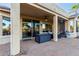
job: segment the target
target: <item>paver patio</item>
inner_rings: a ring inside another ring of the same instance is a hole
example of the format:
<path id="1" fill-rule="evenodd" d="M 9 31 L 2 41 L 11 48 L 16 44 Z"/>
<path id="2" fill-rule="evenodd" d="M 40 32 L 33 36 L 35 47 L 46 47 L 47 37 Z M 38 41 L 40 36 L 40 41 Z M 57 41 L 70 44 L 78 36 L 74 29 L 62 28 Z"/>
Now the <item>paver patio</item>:
<path id="1" fill-rule="evenodd" d="M 78 38 L 76 39 L 72 39 L 62 38 L 61 40 L 60 38 L 58 42 L 50 41 L 44 43 L 40 43 L 40 44 L 35 42 L 34 40 L 25 41 L 21 41 L 21 50 L 23 54 L 20 55 L 23 56 L 79 56 L 79 39 Z M 10 49 L 10 44 L 8 43 L 9 44 L 0 45 L 0 55 L 1 55 L 5 56 L 10 55 L 10 51 L 9 47 Z"/>

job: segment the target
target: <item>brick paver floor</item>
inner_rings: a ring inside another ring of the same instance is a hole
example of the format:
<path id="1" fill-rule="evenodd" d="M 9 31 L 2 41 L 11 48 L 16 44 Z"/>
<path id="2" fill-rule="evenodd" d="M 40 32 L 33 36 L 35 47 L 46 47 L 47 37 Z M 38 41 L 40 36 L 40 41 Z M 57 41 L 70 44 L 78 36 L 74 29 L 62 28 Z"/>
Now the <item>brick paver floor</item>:
<path id="1" fill-rule="evenodd" d="M 54 42 L 53 40 L 43 43 L 39 43 L 41 44 L 35 42 L 34 40 L 25 41 L 21 41 L 21 54 L 18 55 L 25 56 L 79 56 L 79 38 L 73 39 L 66 38 L 62 38 L 61 40 L 60 38 L 58 42 Z M 4 56 L 7 55 L 5 56 L 10 55 L 10 44 L 8 43 L 9 44 L 0 45 L 0 55 Z"/>

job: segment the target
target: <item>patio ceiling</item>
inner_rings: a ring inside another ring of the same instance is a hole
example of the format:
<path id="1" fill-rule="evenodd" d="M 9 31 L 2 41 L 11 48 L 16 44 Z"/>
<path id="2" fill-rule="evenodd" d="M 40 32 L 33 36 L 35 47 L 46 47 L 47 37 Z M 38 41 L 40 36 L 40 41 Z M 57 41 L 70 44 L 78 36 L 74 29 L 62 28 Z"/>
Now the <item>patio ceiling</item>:
<path id="1" fill-rule="evenodd" d="M 30 5 L 25 3 L 21 3 L 21 8 L 20 6 L 21 10 L 21 14 L 30 16 L 39 17 L 46 16 L 50 15 L 50 14 L 42 10 Z"/>
<path id="2" fill-rule="evenodd" d="M 21 3 L 20 6 L 20 11 L 21 15 L 30 16 L 39 18 L 43 18 L 44 19 L 46 15 L 49 21 L 50 19 L 50 23 L 52 21 L 53 17 L 54 16 L 49 13 L 43 10 L 37 8 L 26 3 Z"/>
<path id="3" fill-rule="evenodd" d="M 49 22 L 53 23 L 53 19 L 52 21 L 54 15 L 51 14 L 43 10 L 37 8 L 33 6 L 26 3 L 21 3 L 20 6 L 20 11 L 21 15 L 28 16 L 37 17 L 38 18 L 42 18 L 43 20 L 44 22 L 45 20 L 44 19 L 46 15 L 48 20 L 46 21 L 48 22 Z M 65 20 L 63 18 L 59 17 L 57 18 L 60 20 Z"/>

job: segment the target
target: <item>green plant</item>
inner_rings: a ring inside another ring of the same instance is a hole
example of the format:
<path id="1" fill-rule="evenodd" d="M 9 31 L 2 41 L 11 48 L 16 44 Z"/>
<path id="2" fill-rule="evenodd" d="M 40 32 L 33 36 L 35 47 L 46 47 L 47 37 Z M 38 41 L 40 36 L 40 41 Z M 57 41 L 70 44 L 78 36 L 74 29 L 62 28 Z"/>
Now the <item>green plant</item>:
<path id="1" fill-rule="evenodd" d="M 79 4 L 75 4 L 72 6 L 72 10 L 75 11 L 76 15 L 78 12 L 79 8 Z"/>

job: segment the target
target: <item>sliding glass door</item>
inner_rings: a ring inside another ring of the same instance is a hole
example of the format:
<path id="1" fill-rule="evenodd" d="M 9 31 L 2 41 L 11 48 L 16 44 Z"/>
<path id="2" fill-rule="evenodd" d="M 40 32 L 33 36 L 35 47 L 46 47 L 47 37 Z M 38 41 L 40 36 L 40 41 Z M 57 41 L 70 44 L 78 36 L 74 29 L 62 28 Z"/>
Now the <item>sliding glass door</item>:
<path id="1" fill-rule="evenodd" d="M 36 21 L 28 19 L 23 19 L 22 22 L 22 34 L 23 40 L 25 38 L 26 39 L 30 38 L 35 37 L 36 34 L 39 34 L 39 21 Z"/>
<path id="2" fill-rule="evenodd" d="M 29 20 L 23 19 L 22 24 L 22 37 L 25 38 L 31 38 L 32 36 L 33 26 L 31 20 L 27 21 Z"/>

